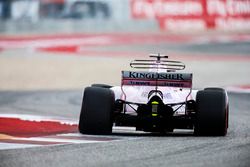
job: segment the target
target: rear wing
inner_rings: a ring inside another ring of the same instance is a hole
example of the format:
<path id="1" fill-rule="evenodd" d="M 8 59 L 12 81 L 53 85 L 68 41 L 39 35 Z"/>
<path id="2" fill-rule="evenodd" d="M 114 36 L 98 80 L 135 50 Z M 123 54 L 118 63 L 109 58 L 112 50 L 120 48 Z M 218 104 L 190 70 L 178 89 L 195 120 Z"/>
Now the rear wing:
<path id="1" fill-rule="evenodd" d="M 122 71 L 122 87 L 123 85 L 138 86 L 156 86 L 169 87 L 188 88 L 192 88 L 192 73 L 185 73 L 165 72 L 159 72 L 161 73 L 155 72 L 140 72 L 126 71 Z"/>

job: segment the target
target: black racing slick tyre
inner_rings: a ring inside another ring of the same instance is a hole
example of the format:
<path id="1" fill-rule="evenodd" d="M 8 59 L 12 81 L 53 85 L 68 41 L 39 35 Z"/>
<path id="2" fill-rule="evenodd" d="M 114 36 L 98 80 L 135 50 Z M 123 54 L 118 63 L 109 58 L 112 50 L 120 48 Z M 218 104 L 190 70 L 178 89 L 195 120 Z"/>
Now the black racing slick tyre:
<path id="1" fill-rule="evenodd" d="M 207 89 L 200 91 L 197 92 L 196 101 L 196 118 L 194 131 L 195 135 L 202 136 L 224 136 L 227 134 L 228 124 L 228 113 L 229 115 L 228 106 L 228 99 L 226 91 L 222 89 L 213 88 L 211 89 Z"/>
<path id="2" fill-rule="evenodd" d="M 209 87 L 204 89 L 204 90 L 208 91 L 212 90 L 213 91 L 224 91 L 222 92 L 226 91 L 222 88 L 213 87 Z"/>
<path id="3" fill-rule="evenodd" d="M 95 87 L 106 88 L 112 88 L 112 86 L 105 84 L 92 84 L 91 87 Z"/>
<path id="4" fill-rule="evenodd" d="M 111 134 L 112 132 L 112 126 L 113 122 L 112 118 L 114 105 L 115 101 L 115 97 L 113 91 L 109 89 L 102 88 L 96 87 L 87 87 L 86 89 L 85 87 L 82 103 L 80 118 L 79 123 L 79 129 L 80 133 L 85 134 L 93 134 L 100 135 L 105 134 Z"/>

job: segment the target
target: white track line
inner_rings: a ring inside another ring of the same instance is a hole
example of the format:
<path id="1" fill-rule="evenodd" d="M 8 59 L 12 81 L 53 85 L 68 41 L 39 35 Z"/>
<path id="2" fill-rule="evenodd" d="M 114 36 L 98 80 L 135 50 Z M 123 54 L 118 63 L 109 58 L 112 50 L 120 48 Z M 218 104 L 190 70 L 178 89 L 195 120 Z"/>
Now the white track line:
<path id="1" fill-rule="evenodd" d="M 105 141 L 89 140 L 80 140 L 64 139 L 60 139 L 60 137 L 56 138 L 39 137 L 38 137 L 34 137 L 30 138 L 17 138 L 19 139 L 27 141 L 31 141 L 44 142 L 54 142 L 59 144 L 61 143 L 65 143 L 63 144 L 68 143 L 94 143 L 103 142 Z"/>
<path id="2" fill-rule="evenodd" d="M 21 137 L 14 137 L 9 139 L 5 139 L 1 141 L 1 138 L 0 141 L 0 150 L 15 149 L 23 148 L 36 147 L 49 146 L 56 145 L 75 144 L 76 144 L 97 143 L 115 141 L 116 140 L 121 140 L 119 139 L 114 137 L 100 136 L 93 136 L 93 138 L 91 138 L 91 136 L 82 135 L 78 133 L 72 133 L 68 134 L 62 134 L 54 136 L 36 137 L 25 138 Z M 67 138 L 64 137 L 73 137 L 73 139 Z M 111 140 L 105 140 L 105 138 L 109 139 Z"/>
<path id="3" fill-rule="evenodd" d="M 37 147 L 42 145 L 28 144 L 23 144 L 9 143 L 1 143 L 0 141 L 0 150 L 16 149 L 24 148 Z"/>

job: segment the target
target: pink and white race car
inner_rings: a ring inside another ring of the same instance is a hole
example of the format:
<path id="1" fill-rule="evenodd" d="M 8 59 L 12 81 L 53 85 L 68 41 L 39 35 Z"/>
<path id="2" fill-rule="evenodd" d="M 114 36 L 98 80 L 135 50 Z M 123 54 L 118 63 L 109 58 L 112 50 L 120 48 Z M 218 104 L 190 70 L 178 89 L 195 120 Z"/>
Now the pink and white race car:
<path id="1" fill-rule="evenodd" d="M 103 84 L 94 84 L 90 87 L 84 89 L 79 125 L 79 132 L 85 134 L 94 134 L 98 135 L 105 134 L 112 134 L 112 126 L 127 126 L 136 127 L 136 130 L 148 132 L 157 132 L 162 133 L 173 132 L 174 129 L 193 129 L 195 135 L 216 136 L 225 136 L 227 133 L 229 108 L 227 92 L 221 88 L 206 88 L 203 90 L 192 90 L 192 73 L 185 73 L 175 72 L 185 69 L 185 65 L 181 62 L 168 60 L 168 56 L 151 54 L 149 60 L 135 60 L 130 63 L 130 67 L 138 69 L 147 69 L 147 71 L 122 71 L 121 86 L 111 86 Z"/>

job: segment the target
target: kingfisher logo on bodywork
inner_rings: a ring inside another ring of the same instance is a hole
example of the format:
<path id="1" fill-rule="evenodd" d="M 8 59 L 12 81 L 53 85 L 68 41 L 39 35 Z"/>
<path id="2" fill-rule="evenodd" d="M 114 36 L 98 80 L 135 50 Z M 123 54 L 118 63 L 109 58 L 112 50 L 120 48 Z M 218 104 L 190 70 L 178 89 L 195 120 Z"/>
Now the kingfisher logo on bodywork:
<path id="1" fill-rule="evenodd" d="M 122 74 L 123 78 L 140 79 L 152 79 L 152 80 L 156 79 L 160 80 L 164 79 L 171 80 L 181 80 L 179 81 L 188 80 L 192 80 L 192 74 L 190 73 L 163 73 L 147 72 L 136 72 L 126 71 L 122 71 Z"/>
<path id="2" fill-rule="evenodd" d="M 122 71 L 122 84 L 125 85 L 129 85 L 148 86 L 159 86 L 178 87 L 188 88 L 192 87 L 192 74 L 190 73 L 169 73 L 171 72 L 166 73 L 146 72 L 138 72 L 126 71 Z"/>

